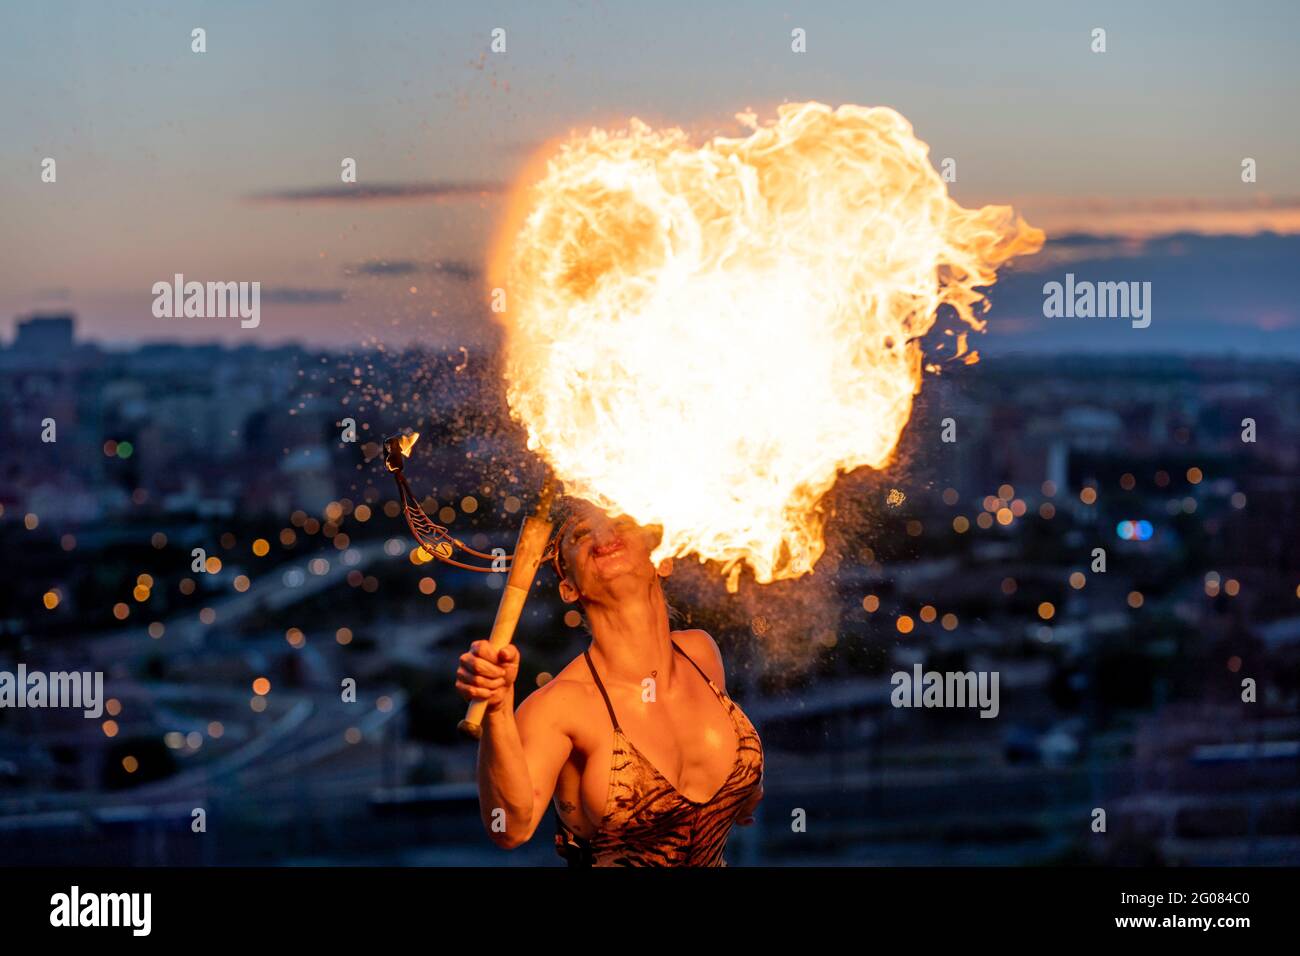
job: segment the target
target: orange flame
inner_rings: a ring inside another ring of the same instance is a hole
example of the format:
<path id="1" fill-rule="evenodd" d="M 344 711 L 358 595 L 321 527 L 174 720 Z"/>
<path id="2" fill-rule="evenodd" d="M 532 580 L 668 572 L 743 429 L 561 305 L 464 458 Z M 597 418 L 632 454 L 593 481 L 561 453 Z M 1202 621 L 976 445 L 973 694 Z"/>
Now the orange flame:
<path id="1" fill-rule="evenodd" d="M 664 530 L 653 559 L 691 554 L 720 562 L 733 591 L 746 564 L 760 583 L 809 573 L 824 550 L 819 502 L 841 471 L 888 465 L 922 382 L 921 337 L 933 326 L 938 306 L 949 303 L 971 328 L 983 329 L 981 287 L 993 284 L 997 267 L 1015 255 L 1037 252 L 1045 237 L 1003 205 L 967 210 L 954 203 L 907 120 L 891 109 L 807 104 L 781 106 L 776 122 L 758 127 L 752 114 L 739 117 L 754 129 L 746 138 L 717 138 L 696 149 L 681 129 L 654 130 L 634 118 L 626 130 L 574 137 L 550 157 L 538 179 L 522 185 L 493 260 L 493 283 L 506 289 L 506 379 L 512 413 L 527 427 L 529 446 L 547 459 L 569 492 Z"/>

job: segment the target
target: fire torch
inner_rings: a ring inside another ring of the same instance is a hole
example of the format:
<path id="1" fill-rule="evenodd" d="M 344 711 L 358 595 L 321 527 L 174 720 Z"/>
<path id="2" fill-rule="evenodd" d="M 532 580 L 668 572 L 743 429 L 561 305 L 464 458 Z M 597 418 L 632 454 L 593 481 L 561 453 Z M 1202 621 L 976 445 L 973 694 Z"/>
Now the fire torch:
<path id="1" fill-rule="evenodd" d="M 513 553 L 503 558 L 475 550 L 451 535 L 446 528 L 433 522 L 423 510 L 404 476 L 403 465 L 419 436 L 417 432 L 384 438 L 385 465 L 396 481 L 403 512 L 411 533 L 426 553 L 447 564 L 464 569 L 487 573 L 506 573 L 507 577 L 489 639 L 490 646 L 496 651 L 511 642 L 538 568 L 542 560 L 552 529 L 550 513 L 555 494 L 555 481 L 549 476 L 545 479 L 534 513 L 524 518 Z M 486 701 L 472 701 L 457 728 L 468 736 L 477 740 L 482 734 L 481 724 L 486 708 Z M 459 560 L 454 556 L 457 552 L 493 563 L 488 567 Z"/>

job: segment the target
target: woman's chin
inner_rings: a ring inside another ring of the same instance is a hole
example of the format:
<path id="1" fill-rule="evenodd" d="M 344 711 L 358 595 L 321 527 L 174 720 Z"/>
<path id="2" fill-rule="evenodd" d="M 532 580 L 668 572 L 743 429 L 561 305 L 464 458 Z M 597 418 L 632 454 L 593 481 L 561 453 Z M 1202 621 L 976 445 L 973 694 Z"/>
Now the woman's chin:
<path id="1" fill-rule="evenodd" d="M 600 575 L 607 580 L 625 575 L 632 570 L 632 564 L 626 558 L 624 554 L 620 553 L 596 561 L 596 567 Z"/>

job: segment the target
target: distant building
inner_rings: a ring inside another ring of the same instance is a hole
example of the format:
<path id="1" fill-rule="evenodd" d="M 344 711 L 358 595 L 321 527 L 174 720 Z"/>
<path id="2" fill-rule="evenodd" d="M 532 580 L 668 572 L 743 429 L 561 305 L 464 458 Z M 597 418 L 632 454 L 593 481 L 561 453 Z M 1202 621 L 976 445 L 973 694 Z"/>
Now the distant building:
<path id="1" fill-rule="evenodd" d="M 28 318 L 17 321 L 15 337 L 12 348 L 16 351 L 37 355 L 47 355 L 70 352 L 73 347 L 75 324 L 75 316 L 69 314 L 35 314 Z"/>

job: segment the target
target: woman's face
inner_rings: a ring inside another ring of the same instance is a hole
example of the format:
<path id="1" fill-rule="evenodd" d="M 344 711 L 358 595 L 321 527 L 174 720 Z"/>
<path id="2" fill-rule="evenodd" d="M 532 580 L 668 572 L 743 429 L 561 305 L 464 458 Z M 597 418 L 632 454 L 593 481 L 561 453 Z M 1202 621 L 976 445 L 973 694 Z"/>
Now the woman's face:
<path id="1" fill-rule="evenodd" d="M 559 544 L 565 579 L 575 589 L 572 595 L 566 593 L 562 582 L 561 591 L 567 601 L 577 597 L 596 598 L 617 588 L 620 581 L 652 580 L 656 573 L 650 561 L 651 534 L 626 515 L 610 516 L 590 503 L 581 502 L 576 507 L 564 530 Z"/>

